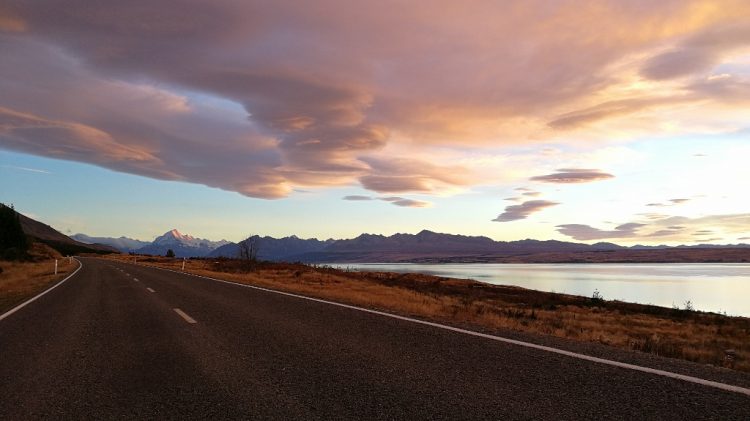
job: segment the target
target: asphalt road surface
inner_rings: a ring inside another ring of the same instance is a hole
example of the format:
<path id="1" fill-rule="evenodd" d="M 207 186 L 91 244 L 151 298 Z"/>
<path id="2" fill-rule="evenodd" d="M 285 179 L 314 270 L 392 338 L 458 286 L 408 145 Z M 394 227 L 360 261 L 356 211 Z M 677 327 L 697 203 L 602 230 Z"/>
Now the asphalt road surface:
<path id="1" fill-rule="evenodd" d="M 750 420 L 750 396 L 671 378 L 593 362 L 322 303 L 156 269 L 103 260 L 82 259 L 83 267 L 74 277 L 0 322 L 0 419 L 227 419 L 682 419 Z"/>

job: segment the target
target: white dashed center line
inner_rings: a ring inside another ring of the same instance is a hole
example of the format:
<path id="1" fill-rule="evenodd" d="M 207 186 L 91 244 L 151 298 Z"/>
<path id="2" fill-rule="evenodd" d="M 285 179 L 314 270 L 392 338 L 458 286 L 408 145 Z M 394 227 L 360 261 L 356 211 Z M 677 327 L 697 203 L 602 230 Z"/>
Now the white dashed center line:
<path id="1" fill-rule="evenodd" d="M 197 323 L 196 321 L 180 309 L 178 308 L 174 308 L 173 310 L 179 315 L 188 323 L 193 324 Z"/>
<path id="2" fill-rule="evenodd" d="M 154 292 L 156 291 L 151 288 L 147 288 L 148 291 L 152 293 L 156 293 Z"/>

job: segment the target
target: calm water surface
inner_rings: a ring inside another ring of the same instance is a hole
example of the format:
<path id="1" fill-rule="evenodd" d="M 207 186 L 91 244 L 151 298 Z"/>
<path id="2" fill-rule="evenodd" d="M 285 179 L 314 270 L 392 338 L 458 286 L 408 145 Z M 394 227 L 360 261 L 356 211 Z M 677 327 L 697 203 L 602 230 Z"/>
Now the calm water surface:
<path id="1" fill-rule="evenodd" d="M 519 286 L 542 291 L 559 292 L 590 297 L 596 289 L 607 299 L 611 299 L 670 307 L 674 305 L 684 309 L 686 301 L 691 301 L 695 309 L 706 311 L 725 312 L 730 315 L 750 316 L 750 264 L 389 264 L 331 264 L 337 267 L 368 271 L 415 272 L 447 277 L 472 279 L 492 284 Z"/>

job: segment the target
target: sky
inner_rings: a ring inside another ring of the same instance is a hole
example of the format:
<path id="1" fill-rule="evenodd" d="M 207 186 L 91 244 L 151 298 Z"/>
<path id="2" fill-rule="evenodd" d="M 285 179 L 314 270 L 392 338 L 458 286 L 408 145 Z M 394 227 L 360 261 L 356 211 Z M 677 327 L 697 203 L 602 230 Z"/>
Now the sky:
<path id="1" fill-rule="evenodd" d="M 173 228 L 203 238 L 238 241 L 252 234 L 347 239 L 364 232 L 390 235 L 428 230 L 509 240 L 530 238 L 626 244 L 750 243 L 750 3 L 745 0 L 687 1 L 413 1 L 405 2 L 180 0 L 111 2 L 7 0 L 0 5 L 0 200 L 64 232 L 149 240 Z"/>

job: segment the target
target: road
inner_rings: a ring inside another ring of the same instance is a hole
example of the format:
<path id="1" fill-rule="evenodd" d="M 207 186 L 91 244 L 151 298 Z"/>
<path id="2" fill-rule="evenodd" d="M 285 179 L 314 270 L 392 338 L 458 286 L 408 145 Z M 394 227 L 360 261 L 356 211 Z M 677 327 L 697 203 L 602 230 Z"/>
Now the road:
<path id="1" fill-rule="evenodd" d="M 209 419 L 512 419 L 750 419 L 750 396 L 653 374 L 602 364 L 332 305 L 141 266 L 98 259 L 82 259 L 82 269 L 63 284 L 0 322 L 0 419 Z"/>

